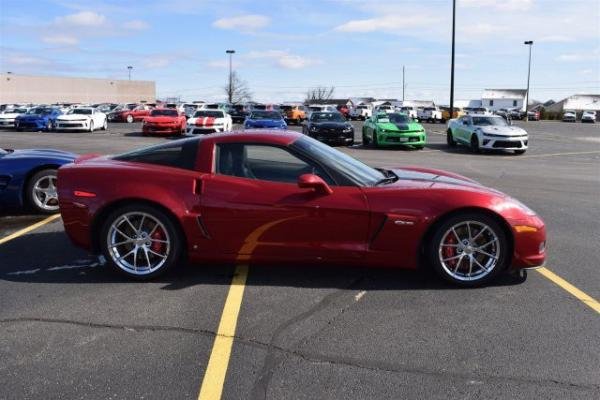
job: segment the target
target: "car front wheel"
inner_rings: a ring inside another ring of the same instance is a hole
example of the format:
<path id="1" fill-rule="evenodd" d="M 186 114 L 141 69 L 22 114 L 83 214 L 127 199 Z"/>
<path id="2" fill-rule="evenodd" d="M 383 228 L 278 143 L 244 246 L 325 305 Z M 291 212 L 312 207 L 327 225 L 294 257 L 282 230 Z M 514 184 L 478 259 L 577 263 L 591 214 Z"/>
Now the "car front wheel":
<path id="1" fill-rule="evenodd" d="M 25 197 L 28 204 L 35 212 L 47 214 L 57 212 L 59 208 L 58 198 L 56 185 L 57 179 L 57 173 L 55 169 L 45 169 L 34 174 L 28 181 L 25 190 Z"/>
<path id="2" fill-rule="evenodd" d="M 180 259 L 183 249 L 183 236 L 171 218 L 158 208 L 142 204 L 133 204 L 119 209 L 110 214 L 103 226 L 100 235 L 100 244 L 104 255 L 114 270 L 136 280 L 148 280 L 164 273 L 175 266 Z"/>
<path id="3" fill-rule="evenodd" d="M 127 123 L 133 123 L 134 119 L 132 115 L 128 115 L 126 118 Z"/>
<path id="4" fill-rule="evenodd" d="M 470 144 L 471 150 L 474 153 L 479 153 L 480 151 L 479 142 L 478 138 L 476 134 L 473 134 L 471 138 Z"/>
<path id="5" fill-rule="evenodd" d="M 510 260 L 510 247 L 506 234 L 498 222 L 493 218 L 487 215 L 478 213 L 463 213 L 449 218 L 438 226 L 427 246 L 426 250 L 429 257 L 430 264 L 439 276 L 452 283 L 462 286 L 478 286 L 490 281 L 502 271 Z"/>
<path id="6" fill-rule="evenodd" d="M 454 141 L 452 132 L 453 131 L 449 130 L 447 132 L 447 145 L 450 147 L 454 147 L 456 146 L 456 142 Z"/>

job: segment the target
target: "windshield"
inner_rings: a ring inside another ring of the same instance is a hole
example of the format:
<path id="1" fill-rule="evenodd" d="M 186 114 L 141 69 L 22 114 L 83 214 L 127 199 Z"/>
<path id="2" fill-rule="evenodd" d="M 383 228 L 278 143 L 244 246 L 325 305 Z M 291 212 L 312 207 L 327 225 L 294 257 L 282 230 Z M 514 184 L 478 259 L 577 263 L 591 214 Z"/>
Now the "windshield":
<path id="1" fill-rule="evenodd" d="M 500 117 L 473 117 L 473 125 L 480 126 L 508 126 L 508 125 L 505 119 Z"/>
<path id="2" fill-rule="evenodd" d="M 156 109 L 152 111 L 151 110 L 150 116 L 167 116 L 176 117 L 178 116 L 178 112 L 176 110 L 172 109 Z"/>
<path id="3" fill-rule="evenodd" d="M 287 105 L 284 105 L 280 106 L 280 109 L 284 111 L 288 111 L 292 110 L 292 106 Z"/>
<path id="4" fill-rule="evenodd" d="M 27 111 L 27 109 L 22 108 L 18 108 L 16 109 L 6 110 L 2 113 L 7 114 L 15 113 L 17 114 L 26 113 Z"/>
<path id="5" fill-rule="evenodd" d="M 68 112 L 70 114 L 92 115 L 92 110 L 90 109 L 73 109 Z"/>
<path id="6" fill-rule="evenodd" d="M 358 107 L 357 105 L 357 109 L 368 109 L 368 107 L 363 105 L 359 105 Z"/>
<path id="7" fill-rule="evenodd" d="M 411 122 L 410 118 L 407 115 L 403 114 L 396 113 L 392 113 L 387 116 L 387 119 L 391 122 L 396 124 L 399 123 L 407 123 Z M 384 122 L 381 117 L 377 120 L 380 122 Z"/>
<path id="8" fill-rule="evenodd" d="M 223 118 L 223 113 L 222 111 L 212 110 L 198 110 L 194 115 L 195 118 L 202 117 L 222 118 Z"/>
<path id="9" fill-rule="evenodd" d="M 413 110 L 413 107 L 402 107 L 401 110 L 404 111 L 408 111 Z"/>
<path id="10" fill-rule="evenodd" d="M 251 113 L 250 119 L 280 119 L 282 118 L 280 113 L 279 112 L 271 111 L 255 111 Z"/>
<path id="11" fill-rule="evenodd" d="M 322 164 L 341 173 L 361 186 L 373 186 L 378 183 L 381 179 L 386 177 L 383 173 L 353 158 L 346 154 L 307 136 L 302 136 L 292 144 L 292 146 L 310 155 L 316 160 Z"/>
<path id="12" fill-rule="evenodd" d="M 8 154 L 8 151 L 5 150 L 0 148 L 0 155 L 3 155 Z"/>
<path id="13" fill-rule="evenodd" d="M 29 114 L 43 114 L 43 115 L 52 113 L 53 111 L 53 109 L 49 108 L 33 108 L 26 113 Z"/>
<path id="14" fill-rule="evenodd" d="M 311 116 L 311 121 L 316 122 L 332 121 L 333 122 L 344 122 L 345 120 L 343 116 L 339 113 L 335 112 L 329 112 L 325 113 L 313 113 Z"/>

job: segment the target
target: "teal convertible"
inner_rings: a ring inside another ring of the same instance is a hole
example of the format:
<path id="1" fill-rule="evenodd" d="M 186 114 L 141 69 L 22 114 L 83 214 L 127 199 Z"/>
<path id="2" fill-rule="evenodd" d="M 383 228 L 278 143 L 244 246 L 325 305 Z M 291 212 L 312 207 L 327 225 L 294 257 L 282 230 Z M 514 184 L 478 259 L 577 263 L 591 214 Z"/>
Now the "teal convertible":
<path id="1" fill-rule="evenodd" d="M 417 149 L 422 149 L 426 143 L 426 134 L 422 125 L 411 119 L 408 115 L 400 113 L 379 113 L 366 120 L 362 128 L 363 146 L 371 144 L 376 147 L 386 145 L 411 147 Z"/>

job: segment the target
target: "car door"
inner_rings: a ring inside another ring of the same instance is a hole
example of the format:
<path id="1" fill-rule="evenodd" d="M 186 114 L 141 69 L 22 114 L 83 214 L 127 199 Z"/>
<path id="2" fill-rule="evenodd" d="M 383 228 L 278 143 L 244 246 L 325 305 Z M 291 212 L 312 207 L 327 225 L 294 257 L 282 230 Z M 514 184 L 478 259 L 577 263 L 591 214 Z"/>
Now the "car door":
<path id="1" fill-rule="evenodd" d="M 292 152 L 289 148 L 262 144 L 230 143 L 217 143 L 215 150 L 214 173 L 203 177 L 200 204 L 202 220 L 208 235 L 215 240 L 221 252 L 246 260 L 293 260 L 300 261 L 360 259 L 366 253 L 369 221 L 369 211 L 364 194 L 358 187 L 336 186 L 327 172 L 318 165 Z M 322 194 L 310 189 L 300 189 L 297 184 L 298 177 L 306 173 L 314 173 L 330 183 L 333 190 L 332 194 Z"/>

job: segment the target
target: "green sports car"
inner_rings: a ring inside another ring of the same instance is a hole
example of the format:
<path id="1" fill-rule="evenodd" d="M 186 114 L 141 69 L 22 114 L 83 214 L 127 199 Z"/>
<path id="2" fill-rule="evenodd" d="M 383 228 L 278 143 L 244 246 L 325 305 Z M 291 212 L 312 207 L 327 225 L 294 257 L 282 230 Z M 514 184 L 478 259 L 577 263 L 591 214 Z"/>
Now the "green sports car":
<path id="1" fill-rule="evenodd" d="M 399 113 L 381 113 L 368 118 L 365 122 L 362 129 L 363 145 L 367 145 L 371 144 L 376 147 L 382 145 L 395 145 L 406 146 L 418 149 L 422 149 L 426 143 L 426 134 L 422 125 L 411 119 L 408 115 Z"/>

